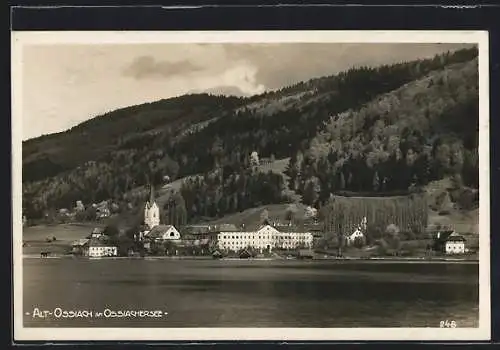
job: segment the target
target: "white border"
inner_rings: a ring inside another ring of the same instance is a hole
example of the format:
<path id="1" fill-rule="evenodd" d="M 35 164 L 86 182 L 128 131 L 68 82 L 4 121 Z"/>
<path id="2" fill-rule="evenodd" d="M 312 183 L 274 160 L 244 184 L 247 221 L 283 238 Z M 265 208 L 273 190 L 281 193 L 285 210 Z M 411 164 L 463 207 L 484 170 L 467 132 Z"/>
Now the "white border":
<path id="1" fill-rule="evenodd" d="M 216 32 L 212 31 L 194 32 L 135 32 L 131 31 L 113 32 L 86 32 L 67 31 L 63 32 L 12 32 L 12 108 L 13 216 L 14 318 L 14 341 L 33 340 L 161 340 L 165 341 L 178 340 L 272 340 L 276 341 L 309 340 L 333 341 L 338 340 L 438 340 L 490 340 L 490 253 L 489 236 L 490 232 L 489 149 L 489 93 L 488 32 L 484 31 L 267 31 Z M 37 44 L 76 44 L 217 43 L 290 43 L 294 42 L 342 43 L 477 43 L 479 48 L 480 137 L 479 142 L 480 186 L 479 242 L 480 246 L 479 279 L 480 283 L 479 318 L 479 328 L 442 329 L 438 328 L 151 328 L 23 328 L 22 275 L 22 222 L 21 218 L 22 170 L 22 49 L 24 45 Z"/>

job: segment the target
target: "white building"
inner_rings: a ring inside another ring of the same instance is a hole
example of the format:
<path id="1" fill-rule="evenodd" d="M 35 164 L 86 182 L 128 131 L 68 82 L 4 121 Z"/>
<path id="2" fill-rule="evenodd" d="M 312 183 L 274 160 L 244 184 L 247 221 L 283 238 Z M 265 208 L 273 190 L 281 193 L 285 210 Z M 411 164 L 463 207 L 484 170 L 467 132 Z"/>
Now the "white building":
<path id="1" fill-rule="evenodd" d="M 354 232 L 346 237 L 347 244 L 350 245 L 354 243 L 357 239 L 364 239 L 365 237 L 364 233 L 362 232 L 366 232 L 367 226 L 367 220 L 364 216 L 360 224 Z"/>
<path id="2" fill-rule="evenodd" d="M 355 239 L 364 239 L 365 236 L 364 235 L 362 231 L 359 228 L 356 230 L 350 235 L 346 237 L 347 243 L 348 245 L 355 244 L 353 243 L 357 240 Z"/>
<path id="3" fill-rule="evenodd" d="M 151 187 L 150 194 L 150 198 L 148 202 L 147 201 L 145 206 L 144 213 L 144 222 L 147 227 L 151 230 L 152 229 L 160 224 L 160 217 L 159 208 L 155 200 L 154 195 L 154 189 L 152 185 Z"/>
<path id="4" fill-rule="evenodd" d="M 445 246 L 445 253 L 448 254 L 464 254 L 466 250 L 465 247 L 465 238 L 457 234 L 452 234 L 446 239 Z"/>
<path id="5" fill-rule="evenodd" d="M 100 238 L 104 236 L 104 229 L 102 228 L 94 228 L 91 234 L 91 238 Z"/>
<path id="6" fill-rule="evenodd" d="M 238 251 L 245 248 L 250 247 L 257 249 L 270 251 L 275 248 L 282 249 L 294 249 L 300 247 L 311 247 L 313 242 L 313 235 L 309 232 L 281 232 L 269 225 L 265 225 L 254 231 L 228 231 L 218 233 L 217 238 L 219 249 Z"/>
<path id="7" fill-rule="evenodd" d="M 88 245 L 88 250 L 86 250 L 87 253 L 89 257 L 111 257 L 116 256 L 118 255 L 118 251 L 117 247 L 95 239 L 91 239 Z"/>

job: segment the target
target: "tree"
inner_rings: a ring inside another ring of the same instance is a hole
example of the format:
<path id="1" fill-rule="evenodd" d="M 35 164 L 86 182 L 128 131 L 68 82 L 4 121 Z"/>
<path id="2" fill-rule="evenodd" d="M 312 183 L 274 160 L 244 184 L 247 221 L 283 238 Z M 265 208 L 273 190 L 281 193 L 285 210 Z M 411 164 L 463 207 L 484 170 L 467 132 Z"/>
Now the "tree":
<path id="1" fill-rule="evenodd" d="M 346 183 L 345 179 L 344 174 L 343 172 L 340 172 L 340 189 L 343 190 L 346 188 Z"/>
<path id="2" fill-rule="evenodd" d="M 115 237 L 119 235 L 119 231 L 118 227 L 114 224 L 110 224 L 106 226 L 103 233 L 108 236 L 111 237 Z"/>
<path id="3" fill-rule="evenodd" d="M 265 209 L 261 212 L 260 216 L 261 224 L 269 224 L 269 213 L 267 209 Z"/>
<path id="4" fill-rule="evenodd" d="M 373 182 L 373 189 L 376 193 L 380 188 L 380 181 L 377 170 L 374 175 Z"/>
<path id="5" fill-rule="evenodd" d="M 314 183 L 312 181 L 308 181 L 304 189 L 303 198 L 303 203 L 312 206 L 310 205 L 315 205 L 318 199 L 318 194 L 316 191 Z"/>
<path id="6" fill-rule="evenodd" d="M 393 224 L 389 224 L 386 228 L 387 229 L 385 231 L 387 235 L 391 237 L 395 237 L 399 235 L 399 229 L 397 225 Z"/>
<path id="7" fill-rule="evenodd" d="M 290 223 L 288 224 L 292 224 L 298 209 L 297 210 L 297 206 L 295 204 L 291 204 L 286 208 L 285 219 Z"/>

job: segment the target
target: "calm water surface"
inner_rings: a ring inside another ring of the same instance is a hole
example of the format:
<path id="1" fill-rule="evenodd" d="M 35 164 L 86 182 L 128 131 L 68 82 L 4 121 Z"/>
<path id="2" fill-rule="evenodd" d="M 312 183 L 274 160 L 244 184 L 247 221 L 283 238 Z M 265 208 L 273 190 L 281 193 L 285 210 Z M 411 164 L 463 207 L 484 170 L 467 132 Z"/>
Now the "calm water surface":
<path id="1" fill-rule="evenodd" d="M 24 327 L 298 327 L 439 327 L 440 320 L 455 320 L 458 327 L 478 327 L 478 263 L 423 263 L 308 261 L 240 261 L 141 259 L 115 259 L 105 260 L 25 258 L 23 271 L 24 307 Z M 117 318 L 94 316 L 106 310 L 161 310 L 164 316 L 156 318 L 123 317 Z M 92 317 L 65 318 L 53 316 L 33 317 L 34 308 L 53 312 L 57 308 L 68 311 L 86 310 L 94 312 Z"/>

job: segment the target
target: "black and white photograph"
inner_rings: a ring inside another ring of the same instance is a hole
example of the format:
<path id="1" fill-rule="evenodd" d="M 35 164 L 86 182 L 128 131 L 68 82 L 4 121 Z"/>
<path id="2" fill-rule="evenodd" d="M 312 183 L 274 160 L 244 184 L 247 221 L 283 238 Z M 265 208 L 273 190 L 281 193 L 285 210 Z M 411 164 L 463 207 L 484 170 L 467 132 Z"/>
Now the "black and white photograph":
<path id="1" fill-rule="evenodd" d="M 19 340 L 415 340 L 486 340 L 490 337 L 488 33 L 476 31 L 418 31 L 126 32 L 12 32 L 13 233 L 15 338 Z"/>

